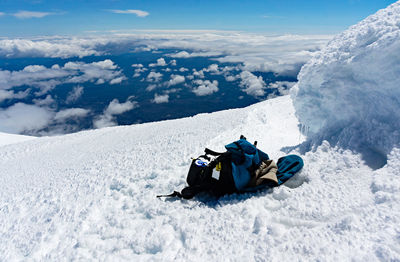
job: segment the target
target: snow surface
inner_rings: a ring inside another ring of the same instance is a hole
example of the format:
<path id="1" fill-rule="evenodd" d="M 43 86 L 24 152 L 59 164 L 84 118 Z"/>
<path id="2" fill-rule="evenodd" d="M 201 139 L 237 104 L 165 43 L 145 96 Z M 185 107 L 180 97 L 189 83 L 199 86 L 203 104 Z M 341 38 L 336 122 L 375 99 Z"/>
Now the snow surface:
<path id="1" fill-rule="evenodd" d="M 16 143 L 28 140 L 34 139 L 37 137 L 29 136 L 19 135 L 4 133 L 0 132 L 0 146 Z"/>
<path id="2" fill-rule="evenodd" d="M 314 151 L 303 155 L 305 166 L 303 170 L 281 187 L 252 194 L 232 195 L 223 197 L 218 200 L 204 196 L 194 200 L 159 200 L 155 195 L 183 188 L 191 157 L 201 154 L 204 147 L 223 151 L 223 145 L 237 139 L 240 134 L 258 140 L 258 145 L 274 159 L 286 154 L 279 149 L 301 143 L 305 139 L 298 131 L 298 123 L 290 97 L 286 96 L 262 102 L 246 108 L 199 115 L 189 118 L 137 125 L 107 128 L 54 137 L 45 137 L 0 147 L 0 260 L 9 261 L 192 261 L 305 261 L 316 260 L 331 261 L 400 260 L 400 232 L 399 169 L 400 149 L 393 150 L 385 167 L 375 172 L 365 165 L 358 154 L 332 147 L 326 141 Z"/>
<path id="3" fill-rule="evenodd" d="M 369 17 L 340 34 L 331 41 L 300 70 L 298 86 L 292 93 L 297 116 L 314 144 L 320 144 L 323 140 L 327 140 L 331 143 L 363 153 L 364 159 L 368 161 L 371 166 L 376 168 L 384 165 L 388 154 L 392 151 L 393 147 L 400 144 L 400 33 L 400 1 L 399 1 Z"/>

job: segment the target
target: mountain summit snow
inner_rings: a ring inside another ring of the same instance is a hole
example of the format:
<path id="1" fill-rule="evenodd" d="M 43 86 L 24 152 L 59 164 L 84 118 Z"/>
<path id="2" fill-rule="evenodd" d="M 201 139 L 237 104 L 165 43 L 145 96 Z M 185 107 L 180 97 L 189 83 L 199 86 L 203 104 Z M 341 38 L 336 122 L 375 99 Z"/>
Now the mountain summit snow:
<path id="1" fill-rule="evenodd" d="M 400 1 L 399 1 L 369 17 L 340 34 L 332 40 L 302 68 L 298 76 L 299 80 L 297 87 L 293 89 L 292 96 L 296 110 L 296 114 L 311 138 L 313 144 L 320 144 L 323 140 L 327 140 L 332 144 L 336 144 L 362 153 L 369 165 L 376 168 L 384 165 L 387 157 L 395 145 L 400 144 L 400 90 L 399 86 L 400 80 Z"/>

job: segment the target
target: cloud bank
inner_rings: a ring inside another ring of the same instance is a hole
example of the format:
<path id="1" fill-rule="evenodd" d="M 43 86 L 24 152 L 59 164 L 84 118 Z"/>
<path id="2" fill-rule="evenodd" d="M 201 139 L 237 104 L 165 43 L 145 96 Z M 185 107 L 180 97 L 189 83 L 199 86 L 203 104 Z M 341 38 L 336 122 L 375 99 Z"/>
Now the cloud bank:
<path id="1" fill-rule="evenodd" d="M 140 31 L 125 33 L 114 33 L 104 36 L 78 37 L 57 37 L 26 39 L 0 39 L 0 56 L 7 57 L 67 57 L 112 54 L 113 50 L 120 50 L 124 46 L 128 52 L 133 48 L 138 50 L 181 49 L 178 53 L 169 54 L 170 57 L 181 58 L 186 58 L 198 56 L 206 56 L 221 62 L 243 63 L 243 70 L 251 71 L 273 72 L 280 74 L 296 76 L 301 66 L 332 37 L 324 35 L 283 35 L 275 36 L 224 31 L 155 31 L 147 30 L 147 32 Z M 160 58 L 153 66 L 163 66 L 167 64 L 164 58 Z"/>

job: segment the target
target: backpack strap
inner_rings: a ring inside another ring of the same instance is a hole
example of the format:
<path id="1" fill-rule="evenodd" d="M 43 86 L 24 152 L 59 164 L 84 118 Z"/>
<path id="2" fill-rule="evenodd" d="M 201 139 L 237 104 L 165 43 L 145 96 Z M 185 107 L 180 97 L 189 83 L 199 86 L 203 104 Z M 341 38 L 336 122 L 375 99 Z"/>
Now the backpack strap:
<path id="1" fill-rule="evenodd" d="M 206 155 L 219 156 L 223 154 L 224 153 L 216 152 L 208 148 L 204 148 L 206 149 L 204 150 Z"/>
<path id="2" fill-rule="evenodd" d="M 191 199 L 192 198 L 200 192 L 204 191 L 205 190 L 210 189 L 210 185 L 209 184 L 205 184 L 203 185 L 189 186 L 184 188 L 181 192 L 175 191 L 172 193 L 168 195 L 159 195 L 155 196 L 158 198 L 165 197 L 175 197 L 187 199 Z"/>
<path id="3" fill-rule="evenodd" d="M 155 196 L 158 198 L 165 197 L 177 197 L 182 198 L 182 197 L 181 193 L 180 193 L 176 191 L 174 191 L 174 192 L 168 195 L 159 195 Z"/>

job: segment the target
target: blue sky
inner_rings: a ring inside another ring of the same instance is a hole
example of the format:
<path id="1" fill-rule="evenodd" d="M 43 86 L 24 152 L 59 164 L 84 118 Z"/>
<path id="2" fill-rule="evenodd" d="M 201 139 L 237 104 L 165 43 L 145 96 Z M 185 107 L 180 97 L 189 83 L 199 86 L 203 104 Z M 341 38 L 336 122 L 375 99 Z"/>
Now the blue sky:
<path id="1" fill-rule="evenodd" d="M 140 29 L 179 29 L 196 30 L 200 29 L 213 30 L 234 30 L 269 33 L 320 34 L 332 34 L 340 32 L 378 10 L 396 1 L 390 0 L 309 0 L 305 1 L 283 0 L 254 0 L 250 1 L 232 0 L 213 1 L 209 0 L 143 0 L 139 1 L 115 0 L 68 0 L 60 1 L 38 0 L 0 0 L 0 37 L 17 37 L 47 35 L 81 35 L 91 31 L 123 30 Z"/>

